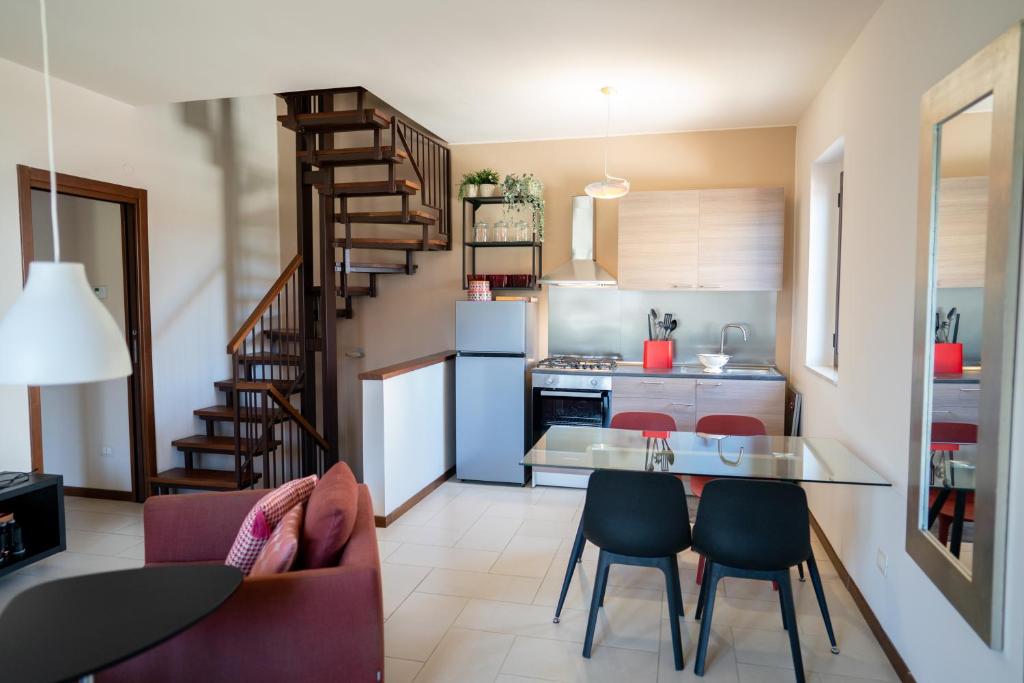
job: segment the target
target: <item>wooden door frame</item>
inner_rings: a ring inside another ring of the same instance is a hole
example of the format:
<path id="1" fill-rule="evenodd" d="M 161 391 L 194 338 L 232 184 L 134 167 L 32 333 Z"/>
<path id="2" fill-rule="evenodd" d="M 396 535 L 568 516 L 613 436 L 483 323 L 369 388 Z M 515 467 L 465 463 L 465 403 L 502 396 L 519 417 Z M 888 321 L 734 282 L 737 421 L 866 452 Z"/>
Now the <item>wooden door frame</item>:
<path id="1" fill-rule="evenodd" d="M 57 173 L 57 193 L 66 195 L 115 203 L 121 205 L 126 311 L 129 323 L 134 322 L 136 331 L 133 358 L 133 374 L 128 377 L 131 442 L 133 455 L 131 461 L 132 491 L 123 493 L 96 489 L 65 487 L 65 492 L 140 501 L 147 497 L 149 478 L 156 474 L 155 422 L 154 413 L 148 247 L 147 190 Z M 34 256 L 31 190 L 51 191 L 49 171 L 18 164 L 17 169 L 23 277 L 27 281 L 29 266 Z M 41 396 L 39 387 L 28 387 L 28 398 L 32 471 L 43 471 Z M 133 342 L 130 330 L 126 332 L 126 343 L 132 348 Z"/>

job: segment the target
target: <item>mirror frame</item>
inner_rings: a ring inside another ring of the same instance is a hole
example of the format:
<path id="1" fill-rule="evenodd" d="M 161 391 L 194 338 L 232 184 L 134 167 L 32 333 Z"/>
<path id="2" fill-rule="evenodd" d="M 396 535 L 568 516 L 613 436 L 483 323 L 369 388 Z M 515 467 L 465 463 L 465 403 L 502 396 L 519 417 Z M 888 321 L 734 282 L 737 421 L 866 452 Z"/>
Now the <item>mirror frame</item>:
<path id="1" fill-rule="evenodd" d="M 1024 192 L 1024 76 L 1023 21 L 1011 28 L 926 92 L 922 98 L 919 155 L 918 223 L 909 470 L 905 549 L 990 648 L 1002 649 L 1011 427 L 1021 257 L 1022 203 Z M 973 566 L 970 573 L 920 524 L 927 507 L 927 467 L 923 467 L 930 442 L 930 410 L 933 388 L 933 344 L 932 323 L 935 292 L 933 270 L 936 242 L 937 195 L 942 125 L 991 93 L 993 98 L 989 185 L 979 425 L 978 459 L 994 463 L 994 467 L 977 468 Z"/>

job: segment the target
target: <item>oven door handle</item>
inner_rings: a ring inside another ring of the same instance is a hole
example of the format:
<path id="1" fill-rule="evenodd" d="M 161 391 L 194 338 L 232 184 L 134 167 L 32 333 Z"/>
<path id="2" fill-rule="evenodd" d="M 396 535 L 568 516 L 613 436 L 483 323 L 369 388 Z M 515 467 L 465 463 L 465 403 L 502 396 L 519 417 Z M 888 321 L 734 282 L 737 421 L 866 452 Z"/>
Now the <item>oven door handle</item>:
<path id="1" fill-rule="evenodd" d="M 545 397 L 579 398 L 599 400 L 602 398 L 602 392 L 598 391 L 593 392 L 585 391 L 546 390 L 540 390 L 540 396 Z"/>

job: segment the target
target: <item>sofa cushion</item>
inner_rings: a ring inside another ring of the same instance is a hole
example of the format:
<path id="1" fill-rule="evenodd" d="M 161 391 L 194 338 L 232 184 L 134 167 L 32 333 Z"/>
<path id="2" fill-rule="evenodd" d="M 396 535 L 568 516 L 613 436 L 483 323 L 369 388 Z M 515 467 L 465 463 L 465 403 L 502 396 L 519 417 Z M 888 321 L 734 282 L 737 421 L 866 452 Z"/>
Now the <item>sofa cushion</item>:
<path id="1" fill-rule="evenodd" d="M 291 508 L 270 535 L 269 539 L 257 557 L 249 573 L 249 577 L 274 575 L 286 572 L 291 568 L 298 553 L 301 530 L 305 509 L 305 505 L 301 503 Z"/>
<path id="2" fill-rule="evenodd" d="M 237 567 L 244 575 L 248 575 L 260 552 L 267 543 L 273 531 L 291 508 L 306 501 L 316 485 L 317 477 L 313 475 L 302 479 L 292 480 L 275 489 L 258 501 L 243 521 L 225 562 L 227 565 Z"/>
<path id="3" fill-rule="evenodd" d="M 357 517 L 358 501 L 358 484 L 350 468 L 344 463 L 337 463 L 323 476 L 309 497 L 302 532 L 302 565 L 306 568 L 318 568 L 336 566 L 340 558 L 343 549 L 351 534 Z"/>

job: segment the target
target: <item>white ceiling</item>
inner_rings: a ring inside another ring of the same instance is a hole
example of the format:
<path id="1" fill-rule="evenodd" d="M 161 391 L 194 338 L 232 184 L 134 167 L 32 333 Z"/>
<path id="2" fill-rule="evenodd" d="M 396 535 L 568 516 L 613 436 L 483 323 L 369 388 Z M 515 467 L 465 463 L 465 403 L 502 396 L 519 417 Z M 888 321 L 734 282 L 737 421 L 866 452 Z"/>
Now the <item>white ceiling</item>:
<path id="1" fill-rule="evenodd" d="M 321 87 L 362 85 L 453 143 L 575 137 L 604 134 L 604 104 L 598 88 L 615 85 L 612 133 L 621 134 L 793 124 L 879 5 L 881 0 L 534 0 L 357 0 L 49 0 L 51 68 L 56 76 L 130 104 L 147 104 L 260 94 Z M 0 57 L 41 69 L 37 0 L 3 0 L 0 10 Z"/>

